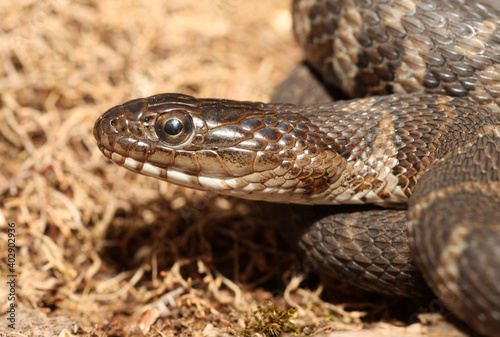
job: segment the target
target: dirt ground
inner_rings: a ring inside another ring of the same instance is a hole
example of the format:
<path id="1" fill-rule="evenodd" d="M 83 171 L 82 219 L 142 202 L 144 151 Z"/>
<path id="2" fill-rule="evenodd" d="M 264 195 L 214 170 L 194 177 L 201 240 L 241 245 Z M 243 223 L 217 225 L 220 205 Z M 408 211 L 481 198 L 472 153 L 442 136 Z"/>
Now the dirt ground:
<path id="1" fill-rule="evenodd" d="M 130 99 L 165 92 L 178 92 L 197 96 L 267 101 L 274 88 L 303 56 L 293 41 L 288 0 L 213 0 L 121 0 L 18 0 L 0 2 L 0 188 L 0 336 L 242 336 L 246 321 L 259 306 L 271 301 L 284 311 L 296 307 L 298 311 L 292 318 L 303 335 L 337 332 L 334 336 L 426 336 L 433 320 L 442 318 L 429 315 L 426 322 L 408 325 L 391 313 L 391 300 L 332 303 L 321 300 L 321 285 L 303 286 L 302 273 L 294 273 L 297 258 L 286 249 L 277 234 L 266 225 L 256 204 L 187 189 L 134 174 L 111 163 L 97 149 L 92 133 L 93 122 L 107 109 Z M 438 336 L 454 336 L 462 334 L 447 325 Z M 9 240 L 15 239 L 15 258 L 8 253 Z M 15 279 L 15 287 L 6 282 Z M 14 302 L 15 314 L 9 311 Z"/>

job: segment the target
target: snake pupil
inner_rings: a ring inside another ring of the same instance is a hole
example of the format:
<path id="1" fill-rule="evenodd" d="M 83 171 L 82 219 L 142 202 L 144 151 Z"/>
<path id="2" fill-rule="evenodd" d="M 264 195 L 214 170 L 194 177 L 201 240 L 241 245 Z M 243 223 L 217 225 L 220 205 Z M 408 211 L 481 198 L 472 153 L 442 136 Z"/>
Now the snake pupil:
<path id="1" fill-rule="evenodd" d="M 165 131 L 168 135 L 173 136 L 180 134 L 183 129 L 183 125 L 181 121 L 178 119 L 172 118 L 165 123 L 164 128 Z"/>

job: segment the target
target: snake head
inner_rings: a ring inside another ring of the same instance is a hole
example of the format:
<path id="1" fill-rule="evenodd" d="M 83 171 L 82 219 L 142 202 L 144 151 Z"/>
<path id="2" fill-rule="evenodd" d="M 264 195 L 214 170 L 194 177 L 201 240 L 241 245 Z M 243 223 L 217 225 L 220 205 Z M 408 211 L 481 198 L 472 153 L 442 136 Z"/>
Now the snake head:
<path id="1" fill-rule="evenodd" d="M 227 100 L 201 99 L 179 94 L 164 94 L 133 100 L 110 109 L 97 120 L 94 127 L 94 135 L 103 154 L 117 164 L 135 172 L 151 176 L 184 186 L 240 196 L 246 198 L 279 201 L 320 192 L 328 187 L 327 181 L 339 173 L 342 165 L 340 156 L 331 149 L 334 140 L 318 136 L 318 128 L 306 116 L 295 113 L 292 105 L 277 105 L 249 102 L 239 102 Z"/>

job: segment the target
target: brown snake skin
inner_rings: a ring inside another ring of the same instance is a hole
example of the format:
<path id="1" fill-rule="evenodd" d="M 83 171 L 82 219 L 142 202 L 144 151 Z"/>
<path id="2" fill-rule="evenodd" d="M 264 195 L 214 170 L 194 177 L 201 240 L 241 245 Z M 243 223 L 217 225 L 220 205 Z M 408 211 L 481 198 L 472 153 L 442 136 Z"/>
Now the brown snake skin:
<path id="1" fill-rule="evenodd" d="M 303 234 L 300 245 L 323 272 L 369 290 L 406 296 L 420 296 L 428 291 L 421 277 L 448 309 L 478 332 L 490 336 L 500 335 L 500 88 L 500 15 L 484 5 L 458 0 L 296 0 L 293 5 L 295 32 L 310 64 L 321 73 L 324 80 L 339 86 L 352 97 L 371 96 L 362 99 L 304 106 L 288 104 L 272 104 L 196 98 L 178 94 L 165 94 L 131 101 L 109 110 L 96 121 L 94 135 L 102 152 L 116 163 L 136 172 L 149 175 L 182 185 L 250 199 L 307 204 L 350 204 L 373 203 L 386 206 L 408 203 L 408 210 L 376 210 L 328 214 L 315 220 Z"/>

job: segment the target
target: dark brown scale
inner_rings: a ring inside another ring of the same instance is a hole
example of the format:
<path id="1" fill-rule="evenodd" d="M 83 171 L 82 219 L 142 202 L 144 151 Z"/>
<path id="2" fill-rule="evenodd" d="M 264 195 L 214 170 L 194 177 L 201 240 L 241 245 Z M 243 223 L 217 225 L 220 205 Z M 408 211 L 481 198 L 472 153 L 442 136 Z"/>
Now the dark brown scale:
<path id="1" fill-rule="evenodd" d="M 474 73 L 474 68 L 470 65 L 466 63 L 462 62 L 453 62 L 449 64 L 450 66 L 450 70 L 455 74 L 459 76 L 465 77 L 469 77 L 473 75 Z"/>
<path id="2" fill-rule="evenodd" d="M 277 153 L 279 152 L 284 148 L 278 144 L 274 143 L 271 143 L 266 146 L 263 151 L 271 153 Z"/>
<path id="3" fill-rule="evenodd" d="M 270 127 L 265 127 L 254 132 L 253 135 L 255 138 L 264 140 L 267 142 L 277 143 L 278 142 L 282 135 L 277 129 Z"/>
<path id="4" fill-rule="evenodd" d="M 491 86 L 493 87 L 488 87 L 486 90 L 490 96 L 491 94 L 491 96 L 496 99 L 500 97 L 500 89 L 497 85 L 496 87 Z"/>
<path id="5" fill-rule="evenodd" d="M 446 85 L 450 82 L 455 83 L 457 79 L 456 75 L 451 71 L 447 69 L 444 69 L 435 67 L 431 69 L 431 71 L 437 80 L 443 82 L 447 82 Z"/>
<path id="6" fill-rule="evenodd" d="M 435 75 L 431 73 L 429 73 L 425 75 L 423 83 L 423 86 L 428 89 L 432 89 L 439 88 L 440 83 L 439 83 L 438 79 L 436 79 Z"/>
<path id="7" fill-rule="evenodd" d="M 386 45 L 382 44 L 377 47 L 377 49 L 378 53 L 383 57 L 384 57 L 390 60 L 397 60 L 400 56 L 400 52 L 392 45 Z M 392 75 L 391 73 L 390 78 L 394 77 L 393 73 Z"/>
<path id="8" fill-rule="evenodd" d="M 476 78 L 470 77 L 472 78 L 460 79 L 459 83 L 465 88 L 463 89 L 465 89 L 469 91 L 473 90 L 475 88 L 475 84 L 477 80 Z"/>
<path id="9" fill-rule="evenodd" d="M 488 56 L 484 55 L 465 55 L 465 57 L 469 64 L 473 67 L 478 70 L 484 70 L 484 69 L 493 65 L 493 62 Z"/>
<path id="10" fill-rule="evenodd" d="M 376 25 L 378 26 L 371 26 L 367 27 L 366 31 L 368 36 L 371 40 L 376 42 L 379 43 L 386 43 L 389 38 L 389 36 L 385 31 L 383 27 Z"/>
<path id="11" fill-rule="evenodd" d="M 277 118 L 273 117 L 265 117 L 263 120 L 264 124 L 269 127 L 277 126 L 278 122 Z"/>
<path id="12" fill-rule="evenodd" d="M 295 160 L 297 156 L 295 152 L 293 150 L 289 149 L 285 149 L 279 152 L 279 154 L 280 158 L 285 161 L 290 161 Z"/>
<path id="13" fill-rule="evenodd" d="M 445 28 L 436 28 L 434 29 L 429 29 L 428 33 L 431 38 L 436 45 L 450 45 L 454 43 L 455 41 L 455 35 L 447 29 Z"/>
<path id="14" fill-rule="evenodd" d="M 420 19 L 426 27 L 439 28 L 444 27 L 446 23 L 446 19 L 441 15 L 437 13 L 433 12 L 435 8 L 434 4 L 429 4 L 419 3 L 418 6 L 420 10 L 423 10 L 419 16 Z M 438 30 L 430 30 L 431 35 L 435 35 L 448 36 L 448 31 L 444 29 L 440 29 Z M 440 31 L 443 34 L 435 34 Z"/>
<path id="15" fill-rule="evenodd" d="M 387 22 L 389 23 L 384 23 L 384 27 L 389 34 L 395 38 L 401 39 L 405 38 L 407 33 L 402 24 L 396 24 L 392 22 Z M 365 46 L 360 39 L 359 41 L 362 46 Z"/>
<path id="16" fill-rule="evenodd" d="M 295 138 L 293 137 L 289 134 L 284 134 L 277 143 L 286 148 L 292 148 L 295 144 Z"/>
<path id="17" fill-rule="evenodd" d="M 437 49 L 443 56 L 446 59 L 451 62 L 452 61 L 461 61 L 464 59 L 464 55 L 457 49 L 455 45 L 439 45 Z"/>
<path id="18" fill-rule="evenodd" d="M 149 150 L 149 144 L 144 142 L 139 141 L 132 144 L 132 145 L 129 150 L 129 155 L 133 158 L 142 162 L 146 161 L 150 155 Z"/>
<path id="19" fill-rule="evenodd" d="M 209 147 L 233 146 L 244 140 L 253 138 L 255 133 L 260 131 L 256 131 L 253 133 L 246 131 L 240 127 L 235 125 L 227 125 L 229 126 L 224 126 L 211 130 L 205 135 L 204 144 Z M 228 135 L 234 135 L 237 137 L 228 137 Z"/>
<path id="20" fill-rule="evenodd" d="M 411 16 L 413 17 L 407 17 L 402 19 L 402 23 L 408 32 L 408 33 L 419 34 L 423 33 L 425 30 L 425 26 L 421 20 L 420 21 L 417 17 Z"/>
<path id="21" fill-rule="evenodd" d="M 114 142 L 113 150 L 119 154 L 124 155 L 128 155 L 130 147 L 137 141 L 135 139 L 129 138 L 121 138 Z"/>
<path id="22" fill-rule="evenodd" d="M 246 119 L 239 123 L 239 125 L 245 130 L 250 131 L 254 131 L 264 127 L 264 123 L 261 120 L 257 119 Z"/>
<path id="23" fill-rule="evenodd" d="M 280 122 L 276 127 L 281 133 L 286 134 L 290 132 L 293 128 L 293 126 L 287 123 Z"/>
<path id="24" fill-rule="evenodd" d="M 450 28 L 450 33 L 452 33 L 457 36 L 459 36 L 462 38 L 472 38 L 476 35 L 476 30 L 469 24 L 461 22 L 453 22 L 448 25 L 449 30 Z"/>

